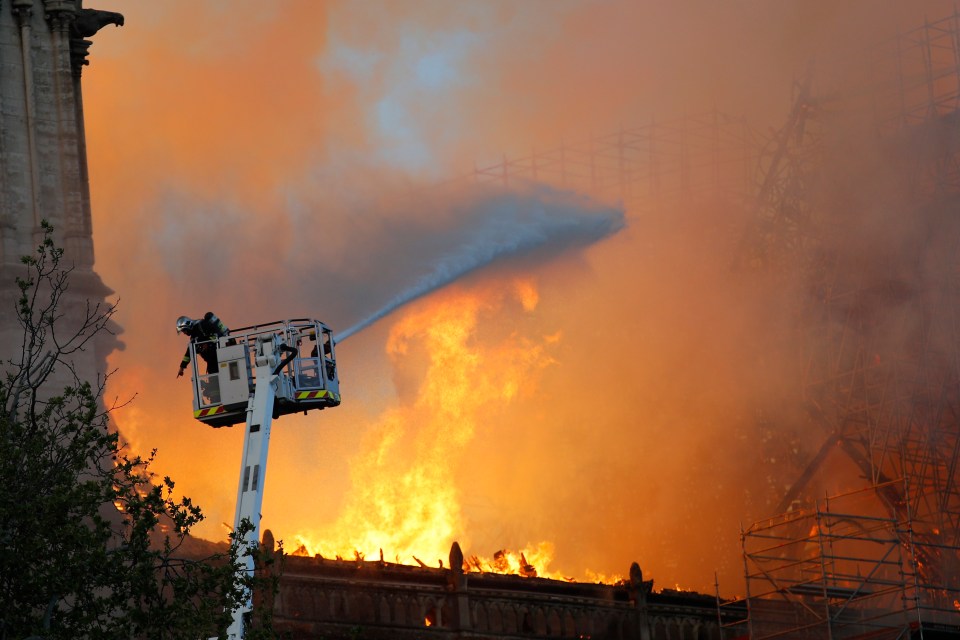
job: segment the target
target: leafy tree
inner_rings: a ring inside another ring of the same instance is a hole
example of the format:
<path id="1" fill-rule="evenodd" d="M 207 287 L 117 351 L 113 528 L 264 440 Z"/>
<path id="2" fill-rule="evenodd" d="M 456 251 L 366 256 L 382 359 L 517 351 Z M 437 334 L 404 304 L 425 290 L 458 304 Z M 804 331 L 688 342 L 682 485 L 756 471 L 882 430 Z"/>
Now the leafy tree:
<path id="1" fill-rule="evenodd" d="M 154 457 L 133 455 L 109 424 L 109 413 L 118 406 L 105 407 L 103 397 L 106 375 L 93 382 L 80 379 L 73 362 L 103 332 L 109 332 L 115 306 L 104 303 L 77 305 L 68 295 L 71 269 L 63 265 L 63 251 L 52 242 L 52 226 L 43 222 L 44 237 L 35 255 L 22 257 L 25 275 L 17 278 L 16 318 L 22 331 L 22 350 L 5 362 L 0 389 L 0 640 L 27 638 L 102 638 L 197 639 L 225 633 L 232 612 L 251 588 L 264 586 L 262 578 L 238 577 L 236 567 L 244 548 L 239 542 L 249 529 L 247 523 L 231 536 L 230 546 L 198 558 L 186 558 L 182 548 L 192 527 L 203 519 L 201 509 L 188 498 L 175 498 L 170 477 L 158 482 L 149 470 Z M 270 637 L 269 619 L 264 617 L 253 636 Z"/>

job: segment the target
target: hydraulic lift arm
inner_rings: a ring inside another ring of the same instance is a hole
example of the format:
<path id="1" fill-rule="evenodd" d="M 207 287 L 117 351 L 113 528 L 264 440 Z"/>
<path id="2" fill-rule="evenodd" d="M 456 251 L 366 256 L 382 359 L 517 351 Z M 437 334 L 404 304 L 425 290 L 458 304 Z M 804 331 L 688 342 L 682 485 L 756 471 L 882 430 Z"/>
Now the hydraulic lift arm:
<path id="1" fill-rule="evenodd" d="M 194 417 L 206 424 L 217 428 L 246 422 L 233 531 L 240 531 L 242 522 L 248 521 L 252 528 L 238 541 L 240 557 L 237 571 L 240 578 L 252 576 L 255 570 L 254 552 L 262 536 L 261 517 L 269 443 L 272 421 L 279 416 L 338 406 L 340 402 L 339 386 L 332 334 L 330 328 L 315 319 L 294 319 L 242 328 L 213 340 L 216 356 L 215 371 L 203 373 L 197 368 L 197 343 L 192 341 L 189 347 L 193 369 Z M 252 608 L 252 594 L 247 594 L 245 602 L 235 610 L 227 633 L 229 640 L 242 640 L 245 636 Z"/>
<path id="2" fill-rule="evenodd" d="M 274 340 L 260 340 L 257 346 L 255 391 L 248 401 L 246 425 L 233 531 L 238 531 L 243 520 L 247 519 L 252 526 L 240 543 L 240 558 L 247 576 L 252 576 L 255 570 L 253 552 L 260 538 L 260 522 L 273 408 L 276 392 L 280 345 L 274 336 L 266 336 Z M 233 620 L 228 630 L 228 638 L 238 640 L 243 638 L 249 614 L 252 609 L 252 594 L 248 594 L 247 601 L 233 612 Z"/>

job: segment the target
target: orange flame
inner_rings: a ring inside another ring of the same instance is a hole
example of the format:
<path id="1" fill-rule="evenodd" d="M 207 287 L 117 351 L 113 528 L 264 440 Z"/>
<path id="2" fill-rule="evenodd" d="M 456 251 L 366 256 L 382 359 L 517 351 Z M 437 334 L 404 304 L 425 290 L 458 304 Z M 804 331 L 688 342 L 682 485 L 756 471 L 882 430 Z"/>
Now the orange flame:
<path id="1" fill-rule="evenodd" d="M 454 471 L 466 461 L 467 447 L 491 416 L 491 408 L 511 401 L 524 387 L 535 383 L 535 374 L 553 362 L 546 349 L 561 338 L 554 336 L 537 343 L 513 333 L 494 346 L 478 344 L 477 330 L 481 317 L 499 312 L 510 301 L 497 289 L 458 290 L 433 296 L 413 309 L 392 327 L 386 348 L 401 378 L 418 374 L 416 391 L 382 414 L 370 432 L 361 453 L 351 462 L 352 487 L 337 521 L 325 529 L 301 531 L 293 536 L 295 548 L 325 557 L 371 557 L 385 550 L 399 562 L 412 564 L 419 559 L 446 559 L 453 540 L 465 541 L 466 528 Z M 553 545 L 542 543 L 515 554 L 503 552 L 499 560 L 477 562 L 485 571 L 512 572 L 522 575 L 548 575 Z M 526 280 L 516 282 L 512 292 L 526 313 L 535 310 L 538 298 L 533 282 Z M 444 563 L 435 560 L 421 564 L 433 566 Z"/>
<path id="2" fill-rule="evenodd" d="M 529 545 L 519 552 L 504 549 L 498 551 L 490 558 L 481 558 L 475 555 L 465 559 L 463 569 L 467 572 L 494 573 L 516 575 L 527 577 L 538 577 L 569 581 L 571 578 L 549 569 L 554 553 L 554 545 L 548 542 L 542 542 L 535 546 Z"/>

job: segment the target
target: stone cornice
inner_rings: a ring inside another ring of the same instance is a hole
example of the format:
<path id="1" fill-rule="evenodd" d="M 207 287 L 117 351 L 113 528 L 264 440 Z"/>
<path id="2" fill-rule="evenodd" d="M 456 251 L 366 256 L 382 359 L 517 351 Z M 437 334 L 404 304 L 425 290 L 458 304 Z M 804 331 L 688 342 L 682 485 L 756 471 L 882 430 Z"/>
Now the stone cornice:
<path id="1" fill-rule="evenodd" d="M 17 21 L 18 27 L 22 28 L 25 24 L 29 24 L 29 21 L 33 14 L 33 4 L 32 0 L 12 0 L 12 11 Z"/>
<path id="2" fill-rule="evenodd" d="M 76 17 L 77 9 L 76 4 L 68 0 L 44 0 L 44 6 L 45 18 L 54 30 L 63 32 L 69 30 Z"/>

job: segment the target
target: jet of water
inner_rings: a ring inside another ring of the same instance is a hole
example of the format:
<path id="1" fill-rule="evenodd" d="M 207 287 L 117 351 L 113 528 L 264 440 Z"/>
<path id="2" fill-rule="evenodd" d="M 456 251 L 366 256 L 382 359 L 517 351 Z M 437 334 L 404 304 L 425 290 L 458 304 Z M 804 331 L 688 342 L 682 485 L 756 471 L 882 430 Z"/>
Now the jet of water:
<path id="1" fill-rule="evenodd" d="M 544 188 L 530 193 L 502 193 L 482 203 L 482 211 L 463 227 L 454 246 L 431 264 L 429 270 L 367 317 L 335 336 L 338 343 L 359 332 L 406 304 L 487 265 L 510 258 L 533 254 L 551 256 L 573 248 L 589 245 L 620 230 L 624 225 L 624 214 L 621 209 L 602 206 L 583 197 Z"/>

